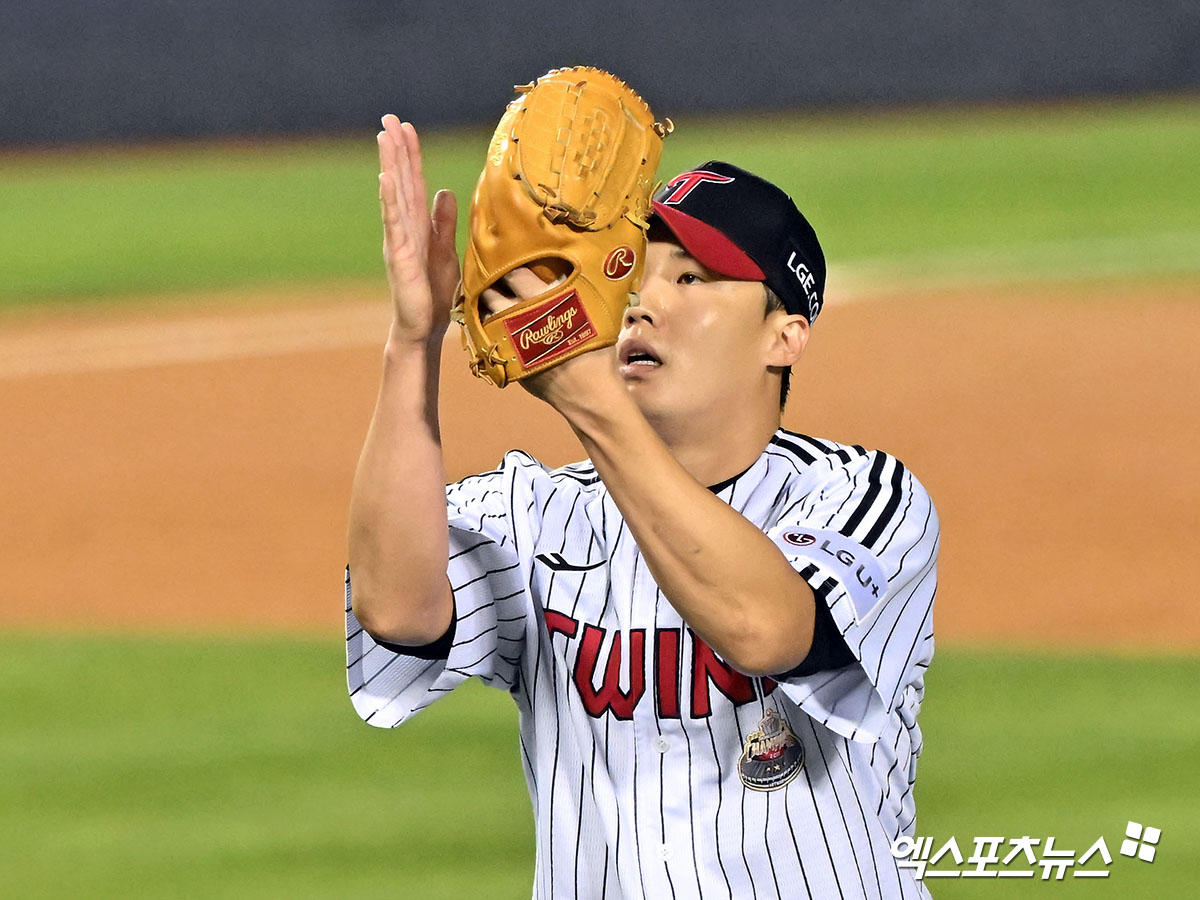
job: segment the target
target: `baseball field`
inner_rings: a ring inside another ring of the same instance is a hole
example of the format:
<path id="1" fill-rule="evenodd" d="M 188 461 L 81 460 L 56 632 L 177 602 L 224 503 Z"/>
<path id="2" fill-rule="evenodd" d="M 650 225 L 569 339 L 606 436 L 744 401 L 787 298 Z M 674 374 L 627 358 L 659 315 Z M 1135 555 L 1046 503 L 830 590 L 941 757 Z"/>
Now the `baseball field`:
<path id="1" fill-rule="evenodd" d="M 335 140 L 82 149 L 0 155 L 0 451 L 0 895 L 15 897 L 281 897 L 526 898 L 532 881 L 532 822 L 519 762 L 514 705 L 501 693 L 469 685 L 395 732 L 361 725 L 345 696 L 341 628 L 346 503 L 359 447 L 373 406 L 388 311 L 379 247 L 373 134 Z M 1195 546 L 1200 527 L 1200 98 L 1101 103 L 680 121 L 662 162 L 666 173 L 715 157 L 735 161 L 786 186 L 816 225 L 831 263 L 827 305 L 796 375 L 785 427 L 895 452 L 932 492 L 943 526 L 935 661 L 928 677 L 915 832 L 973 853 L 976 837 L 1037 838 L 1080 856 L 1101 836 L 1112 856 L 1103 878 L 1022 879 L 929 878 L 934 897 L 1189 897 L 1200 882 L 1200 613 Z M 451 478 L 492 466 L 513 445 L 558 464 L 578 456 L 568 429 L 529 395 L 471 380 L 453 334 L 444 353 L 443 432 Z M 427 175 L 467 199 L 489 133 L 476 130 L 426 135 Z M 1129 822 L 1162 830 L 1157 843 L 1133 842 L 1152 861 L 1120 854 Z"/>

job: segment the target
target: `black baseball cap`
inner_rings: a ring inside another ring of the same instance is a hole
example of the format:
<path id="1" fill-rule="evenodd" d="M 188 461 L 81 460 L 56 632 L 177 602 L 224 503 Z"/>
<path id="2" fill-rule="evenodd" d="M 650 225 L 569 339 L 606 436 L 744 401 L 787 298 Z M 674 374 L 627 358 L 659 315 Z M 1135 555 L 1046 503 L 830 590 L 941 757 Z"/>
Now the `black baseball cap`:
<path id="1" fill-rule="evenodd" d="M 814 230 L 787 193 L 773 184 L 734 165 L 718 161 L 710 161 L 671 179 L 653 198 L 653 213 L 666 225 L 690 255 L 712 271 L 731 278 L 764 282 L 781 298 L 788 313 L 803 315 L 812 323 L 823 307 L 826 276 L 825 257 Z"/>

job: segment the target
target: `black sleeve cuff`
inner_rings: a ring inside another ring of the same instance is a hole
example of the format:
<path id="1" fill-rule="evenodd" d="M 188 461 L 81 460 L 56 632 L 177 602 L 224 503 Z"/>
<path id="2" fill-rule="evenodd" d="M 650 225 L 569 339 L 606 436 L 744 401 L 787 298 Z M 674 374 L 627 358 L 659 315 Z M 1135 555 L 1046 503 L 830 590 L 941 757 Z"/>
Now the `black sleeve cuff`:
<path id="1" fill-rule="evenodd" d="M 855 656 L 849 648 L 834 622 L 832 614 L 822 596 L 815 596 L 815 613 L 812 645 L 806 657 L 796 668 L 775 677 L 779 680 L 810 675 L 842 668 L 856 661 Z"/>
<path id="2" fill-rule="evenodd" d="M 455 637 L 457 621 L 457 613 L 456 608 L 452 606 L 452 618 L 447 630 L 440 638 L 428 644 L 414 646 L 397 644 L 376 640 L 378 645 L 394 653 L 427 660 L 443 660 L 447 659 Z"/>

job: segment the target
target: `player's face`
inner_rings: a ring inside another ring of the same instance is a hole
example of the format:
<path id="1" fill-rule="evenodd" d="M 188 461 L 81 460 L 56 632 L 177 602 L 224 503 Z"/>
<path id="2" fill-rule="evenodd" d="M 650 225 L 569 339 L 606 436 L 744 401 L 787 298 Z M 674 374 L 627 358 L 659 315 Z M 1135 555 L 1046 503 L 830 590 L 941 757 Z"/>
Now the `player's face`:
<path id="1" fill-rule="evenodd" d="M 619 372 L 645 415 L 654 418 L 684 415 L 702 418 L 727 414 L 765 395 L 778 409 L 778 383 L 768 373 L 778 352 L 778 315 L 765 316 L 765 289 L 761 283 L 726 279 L 703 266 L 677 244 L 663 241 L 650 241 L 639 304 L 628 309 L 617 345 Z"/>

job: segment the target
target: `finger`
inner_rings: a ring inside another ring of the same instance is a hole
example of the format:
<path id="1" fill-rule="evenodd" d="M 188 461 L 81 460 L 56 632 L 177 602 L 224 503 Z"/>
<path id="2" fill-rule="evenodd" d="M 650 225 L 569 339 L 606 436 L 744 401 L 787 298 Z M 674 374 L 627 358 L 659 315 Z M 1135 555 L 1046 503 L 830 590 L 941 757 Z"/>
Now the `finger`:
<path id="1" fill-rule="evenodd" d="M 491 316 L 517 304 L 519 300 L 506 296 L 500 291 L 494 288 L 487 288 L 480 294 L 480 319 L 485 320 Z"/>
<path id="2" fill-rule="evenodd" d="M 388 162 L 393 171 L 398 171 L 400 162 L 399 157 L 399 152 L 403 142 L 403 137 L 399 119 L 394 114 L 386 114 L 381 119 L 381 124 L 389 140 L 390 153 Z"/>
<path id="3" fill-rule="evenodd" d="M 381 170 L 379 177 L 379 194 L 382 205 L 382 214 L 385 227 L 385 239 L 393 243 L 400 239 L 408 228 L 409 211 L 404 208 L 397 188 L 396 171 L 394 166 L 389 163 L 391 156 L 391 137 L 385 131 L 379 133 L 377 139 L 380 148 Z"/>
<path id="4" fill-rule="evenodd" d="M 405 147 L 408 152 L 408 166 L 411 178 L 412 192 L 411 198 L 415 209 L 423 211 L 429 209 L 426 185 L 423 173 L 423 163 L 420 150 L 420 141 L 415 128 L 411 122 L 404 122 L 401 126 L 406 138 Z"/>
<path id="5" fill-rule="evenodd" d="M 409 170 L 408 154 L 406 149 L 407 137 L 400 121 L 395 115 L 389 114 L 380 119 L 384 129 L 384 137 L 380 145 L 386 148 L 388 156 L 388 168 L 393 177 L 401 210 L 401 215 L 406 227 L 412 227 L 415 223 L 414 198 L 410 183 L 411 174 Z M 419 207 L 422 217 L 424 214 L 424 205 Z"/>
<path id="6" fill-rule="evenodd" d="M 457 295 L 461 272 L 456 246 L 457 201 L 452 192 L 442 190 L 435 196 L 431 215 L 432 233 L 428 254 L 430 277 L 437 297 L 444 297 L 451 303 Z"/>
<path id="7" fill-rule="evenodd" d="M 412 209 L 416 208 L 411 159 L 408 130 L 401 124 L 396 127 L 394 137 L 397 149 L 396 159 L 397 171 L 397 181 L 402 200 Z"/>
<path id="8" fill-rule="evenodd" d="M 396 163 L 396 147 L 392 136 L 386 129 L 377 133 L 377 142 L 379 150 L 380 166 L 380 173 L 388 175 L 394 188 L 398 183 L 398 169 Z"/>
<path id="9" fill-rule="evenodd" d="M 401 136 L 399 128 L 399 122 L 396 116 L 389 114 L 382 117 L 381 122 L 383 129 L 379 137 L 381 157 L 381 171 L 389 171 L 397 183 L 399 179 L 399 148 Z"/>
<path id="10" fill-rule="evenodd" d="M 411 233 L 404 219 L 403 209 L 390 174 L 380 173 L 380 194 L 384 229 L 383 244 L 383 254 L 390 273 L 394 267 L 404 260 L 417 260 L 420 256 L 420 250 L 412 244 Z"/>
<path id="11" fill-rule="evenodd" d="M 386 131 L 381 130 L 377 135 L 377 145 L 379 156 L 379 170 L 381 174 L 389 170 L 390 166 L 390 154 L 386 142 L 387 136 Z"/>
<path id="12" fill-rule="evenodd" d="M 434 247 L 440 255 L 457 256 L 455 242 L 457 223 L 457 201 L 455 195 L 450 190 L 439 190 L 434 197 L 431 219 L 433 233 L 436 239 Z"/>
<path id="13" fill-rule="evenodd" d="M 384 224 L 389 229 L 395 225 L 398 220 L 398 214 L 394 183 L 389 172 L 381 172 L 378 177 L 379 181 L 379 196 L 381 204 L 381 213 Z"/>
<path id="14" fill-rule="evenodd" d="M 516 296 L 524 299 L 535 296 L 545 291 L 547 284 L 537 274 L 525 267 L 518 267 L 507 274 L 503 280 Z"/>

